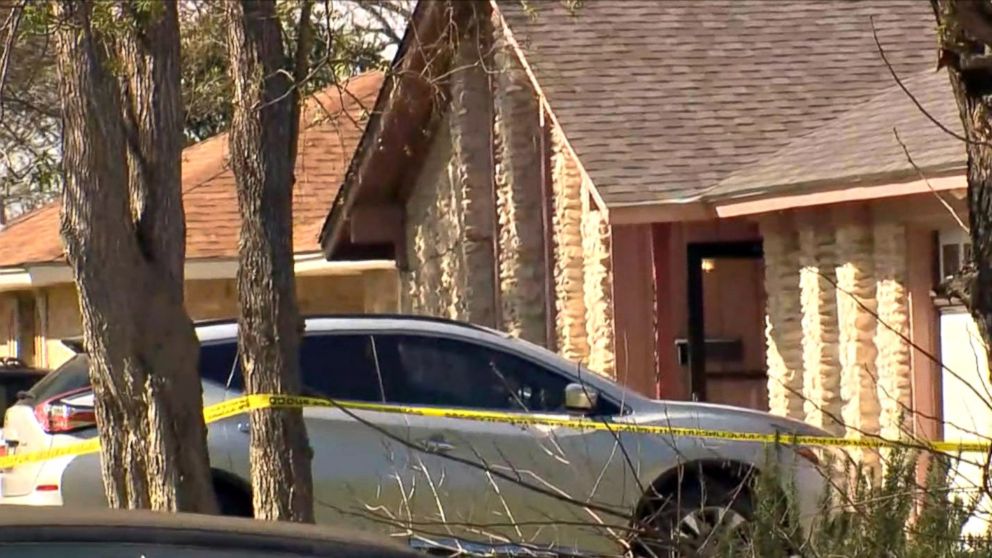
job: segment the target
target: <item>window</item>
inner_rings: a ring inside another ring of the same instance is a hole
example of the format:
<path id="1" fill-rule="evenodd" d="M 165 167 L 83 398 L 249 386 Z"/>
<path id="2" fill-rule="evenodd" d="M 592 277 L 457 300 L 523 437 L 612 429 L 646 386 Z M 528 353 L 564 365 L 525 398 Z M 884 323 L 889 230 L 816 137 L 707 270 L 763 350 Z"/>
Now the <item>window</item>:
<path id="1" fill-rule="evenodd" d="M 311 335 L 303 338 L 301 345 L 301 373 L 306 395 L 353 401 L 374 402 L 384 402 L 384 388 L 376 366 L 375 348 L 369 335 Z"/>
<path id="2" fill-rule="evenodd" d="M 232 390 L 240 391 L 244 385 L 238 358 L 237 343 L 233 341 L 201 345 L 198 367 L 202 378 L 221 386 L 226 386 Z"/>
<path id="3" fill-rule="evenodd" d="M 68 392 L 90 387 L 89 376 L 89 365 L 88 356 L 84 354 L 78 354 L 47 375 L 29 390 L 32 399 L 40 402 Z"/>
<path id="4" fill-rule="evenodd" d="M 391 382 L 387 379 L 385 388 L 387 400 L 394 403 L 516 411 L 547 412 L 564 412 L 564 392 L 569 380 L 540 366 L 513 355 L 466 342 L 422 336 L 386 336 L 375 337 L 382 369 L 397 372 Z"/>

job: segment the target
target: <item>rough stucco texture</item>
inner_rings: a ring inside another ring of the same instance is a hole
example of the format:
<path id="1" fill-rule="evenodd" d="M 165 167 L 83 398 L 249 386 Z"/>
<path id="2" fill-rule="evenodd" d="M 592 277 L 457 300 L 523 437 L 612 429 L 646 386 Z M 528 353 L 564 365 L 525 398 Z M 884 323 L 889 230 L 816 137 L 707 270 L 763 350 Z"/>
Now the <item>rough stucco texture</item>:
<path id="1" fill-rule="evenodd" d="M 892 224 L 879 224 L 874 227 L 874 248 L 878 321 L 874 342 L 878 350 L 875 364 L 878 380 L 878 397 L 881 409 L 880 424 L 882 436 L 897 438 L 905 433 L 909 410 L 912 403 L 912 385 L 911 348 L 905 340 L 909 335 L 909 308 L 907 290 L 906 232 L 904 226 Z"/>
<path id="2" fill-rule="evenodd" d="M 584 260 L 582 236 L 582 204 L 581 199 L 582 179 L 574 159 L 565 145 L 560 130 L 556 129 L 552 136 L 553 157 L 552 166 L 552 180 L 554 211 L 553 218 L 555 305 L 555 328 L 559 353 L 576 362 L 586 362 L 590 356 L 586 328 L 586 310 L 584 296 Z"/>
<path id="3" fill-rule="evenodd" d="M 463 234 L 462 212 L 458 210 L 462 204 L 461 196 L 452 179 L 453 169 L 449 127 L 447 121 L 449 113 L 438 129 L 405 208 L 408 270 L 402 274 L 401 308 L 404 312 L 460 319 L 467 317 L 466 299 L 463 295 L 467 281 L 461 255 L 461 242 Z"/>
<path id="4" fill-rule="evenodd" d="M 491 136 L 491 99 L 489 77 L 478 63 L 481 37 L 473 28 L 461 41 L 455 55 L 456 70 L 451 75 L 451 98 L 436 129 L 422 167 L 415 179 L 405 206 L 405 228 L 407 269 L 402 273 L 400 305 L 404 312 L 445 317 L 490 326 L 496 326 L 495 267 L 494 263 L 492 165 L 490 150 Z"/>
<path id="5" fill-rule="evenodd" d="M 784 416 L 800 419 L 804 418 L 802 394 L 803 390 L 803 366 L 801 310 L 800 299 L 798 259 L 798 238 L 794 231 L 775 223 L 765 222 L 761 229 L 764 240 L 765 286 L 767 292 L 776 294 L 766 297 L 766 355 L 770 412 Z"/>
<path id="6" fill-rule="evenodd" d="M 543 205 L 543 168 L 541 162 L 541 133 L 538 102 L 527 77 L 514 54 L 507 46 L 500 31 L 495 40 L 494 59 L 496 70 L 493 93 L 494 111 L 493 151 L 495 156 L 494 172 L 498 226 L 498 261 L 502 328 L 511 334 L 544 346 L 548 346 L 546 312 L 546 282 L 547 266 L 544 252 Z"/>
<path id="7" fill-rule="evenodd" d="M 873 367 L 877 353 L 873 340 L 875 332 L 875 293 L 871 229 L 863 222 L 837 226 L 835 246 L 839 261 L 835 270 L 838 324 L 839 330 L 839 352 L 841 367 L 841 396 L 843 400 L 842 414 L 846 428 L 846 436 L 859 437 L 878 433 L 879 407 Z M 878 466 L 878 455 L 871 451 L 865 451 L 860 453 L 862 465 Z"/>
<path id="8" fill-rule="evenodd" d="M 586 328 L 590 354 L 588 364 L 591 369 L 611 377 L 616 377 L 616 351 L 613 307 L 612 300 L 612 277 L 610 228 L 602 214 L 590 207 L 588 196 L 584 190 L 582 223 L 584 264 L 584 298 L 586 310 Z"/>
<path id="9" fill-rule="evenodd" d="M 838 329 L 835 290 L 825 275 L 832 273 L 834 267 L 833 236 L 829 231 L 807 224 L 799 229 L 800 263 L 800 283 L 802 318 L 802 345 L 804 368 L 803 394 L 806 400 L 804 405 L 807 421 L 835 434 L 844 434 L 844 429 L 840 422 L 842 403 L 840 391 L 841 371 L 838 349 Z"/>
<path id="10" fill-rule="evenodd" d="M 904 225 L 874 221 L 870 213 L 852 213 L 838 224 L 817 223 L 809 212 L 791 215 L 796 224 L 783 225 L 784 221 L 769 221 L 762 224 L 766 262 L 767 330 L 770 406 L 773 413 L 802 418 L 837 434 L 855 437 L 878 434 L 894 440 L 913 434 L 906 415 L 912 411 L 912 370 L 907 283 L 907 235 Z M 853 456 L 877 474 L 883 469 L 877 451 L 851 451 Z M 802 395 L 776 390 L 776 385 L 801 386 Z M 798 366 L 798 379 L 791 371 Z M 801 323 L 797 334 L 796 319 Z"/>

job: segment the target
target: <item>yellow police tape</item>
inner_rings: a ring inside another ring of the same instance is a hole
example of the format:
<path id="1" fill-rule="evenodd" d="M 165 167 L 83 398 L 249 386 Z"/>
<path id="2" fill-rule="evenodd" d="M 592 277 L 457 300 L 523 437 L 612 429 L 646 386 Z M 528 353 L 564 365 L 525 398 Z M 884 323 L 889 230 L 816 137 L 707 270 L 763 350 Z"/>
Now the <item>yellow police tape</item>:
<path id="1" fill-rule="evenodd" d="M 873 437 L 859 439 L 817 436 L 801 436 L 740 432 L 695 428 L 633 424 L 628 422 L 604 421 L 585 418 L 563 418 L 515 413 L 435 408 L 338 401 L 320 398 L 266 394 L 256 394 L 243 396 L 206 407 L 204 411 L 205 420 L 208 424 L 254 410 L 317 407 L 341 408 L 347 411 L 373 411 L 425 417 L 446 418 L 526 426 L 543 426 L 618 433 L 626 433 L 761 443 L 826 447 L 841 447 L 878 448 L 911 446 L 942 452 L 989 452 L 992 446 L 989 442 L 937 441 L 899 441 Z M 99 452 L 99 439 L 93 438 L 52 449 L 0 456 L 0 470 L 24 464 Z"/>

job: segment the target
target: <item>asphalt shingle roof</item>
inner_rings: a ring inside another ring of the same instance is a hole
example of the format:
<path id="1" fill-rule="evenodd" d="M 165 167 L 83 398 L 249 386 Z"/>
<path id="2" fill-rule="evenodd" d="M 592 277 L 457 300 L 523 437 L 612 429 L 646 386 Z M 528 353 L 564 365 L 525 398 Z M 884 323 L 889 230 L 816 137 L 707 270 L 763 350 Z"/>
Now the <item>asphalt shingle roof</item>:
<path id="1" fill-rule="evenodd" d="M 370 72 L 352 78 L 342 87 L 332 86 L 312 96 L 307 102 L 303 111 L 293 199 L 294 221 L 294 249 L 297 253 L 319 251 L 318 234 L 325 215 L 339 188 L 363 128 L 366 114 L 373 106 L 383 78 L 381 72 Z M 224 133 L 186 148 L 183 153 L 183 196 L 187 228 L 187 258 L 236 258 L 240 223 L 234 177 L 228 163 L 228 135 Z M 63 250 L 59 234 L 59 203 L 54 203 L 14 220 L 0 232 L 0 267 L 12 267 L 30 263 L 63 262 Z"/>
<path id="2" fill-rule="evenodd" d="M 812 132 L 893 84 L 874 44 L 869 16 L 873 16 L 886 54 L 902 76 L 933 66 L 935 58 L 934 17 L 928 3 L 917 0 L 586 0 L 573 12 L 557 1 L 528 2 L 536 10 L 527 10 L 519 0 L 501 0 L 499 5 L 575 151 L 608 205 L 617 206 L 697 198 L 735 171 L 772 154 L 791 141 Z"/>
<path id="3" fill-rule="evenodd" d="M 788 193 L 800 190 L 805 191 L 875 182 L 887 178 L 914 177 L 918 174 L 908 160 L 893 131 L 895 129 L 917 166 L 927 172 L 942 172 L 965 168 L 966 162 L 965 144 L 942 130 L 924 115 L 897 85 L 892 85 L 888 90 L 857 106 L 811 134 L 795 140 L 774 154 L 753 165 L 745 167 L 727 177 L 706 197 L 715 201 L 771 193 Z M 963 133 L 954 97 L 946 73 L 929 70 L 902 78 L 903 83 L 929 114 L 958 135 Z"/>

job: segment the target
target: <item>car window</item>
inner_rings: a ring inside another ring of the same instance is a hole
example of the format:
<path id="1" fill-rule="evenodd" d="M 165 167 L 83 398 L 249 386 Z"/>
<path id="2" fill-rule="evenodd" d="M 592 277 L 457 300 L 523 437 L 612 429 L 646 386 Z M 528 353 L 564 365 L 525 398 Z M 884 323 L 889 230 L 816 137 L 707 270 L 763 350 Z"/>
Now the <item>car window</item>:
<path id="1" fill-rule="evenodd" d="M 48 374 L 30 389 L 29 393 L 34 400 L 40 402 L 65 393 L 89 387 L 90 383 L 88 372 L 89 361 L 85 354 L 77 354 L 55 370 Z"/>
<path id="2" fill-rule="evenodd" d="M 198 366 L 202 378 L 221 386 L 227 386 L 233 390 L 242 390 L 243 381 L 237 354 L 237 343 L 233 341 L 205 344 L 201 346 Z"/>
<path id="3" fill-rule="evenodd" d="M 77 354 L 54 371 L 48 374 L 28 391 L 34 401 L 40 401 L 90 386 L 88 371 L 89 363 L 87 354 Z M 241 390 L 243 384 L 239 366 L 232 372 L 232 367 L 237 365 L 237 342 L 231 342 L 214 343 L 201 346 L 199 362 L 199 370 L 203 378 L 223 386 L 231 379 L 231 389 Z"/>
<path id="4" fill-rule="evenodd" d="M 301 344 L 301 354 L 300 358 L 302 379 L 307 394 L 335 399 L 368 402 L 384 402 L 384 384 L 378 372 L 372 338 L 367 335 L 310 335 L 304 337 Z"/>
<path id="5" fill-rule="evenodd" d="M 386 399 L 392 403 L 516 411 L 545 412 L 564 412 L 564 393 L 568 379 L 529 361 L 511 354 L 456 340 L 423 336 L 399 335 L 377 335 L 375 338 L 382 368 L 396 369 L 398 381 L 386 382 Z"/>

